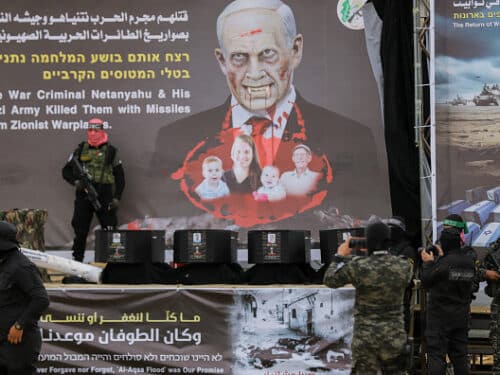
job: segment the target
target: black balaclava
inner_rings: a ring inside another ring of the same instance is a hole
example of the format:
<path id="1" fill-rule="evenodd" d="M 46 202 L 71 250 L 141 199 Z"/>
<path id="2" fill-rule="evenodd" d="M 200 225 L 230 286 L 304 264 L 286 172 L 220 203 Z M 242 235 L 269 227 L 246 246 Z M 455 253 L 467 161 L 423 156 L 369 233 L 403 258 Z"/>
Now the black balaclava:
<path id="1" fill-rule="evenodd" d="M 460 248 L 461 244 L 460 229 L 456 228 L 450 228 L 446 228 L 442 230 L 441 235 L 439 241 L 441 247 L 445 253 L 451 250 Z"/>
<path id="2" fill-rule="evenodd" d="M 451 250 L 461 248 L 462 242 L 461 233 L 466 227 L 465 223 L 460 215 L 456 214 L 451 214 L 446 217 L 444 221 L 444 228 L 441 233 L 439 240 L 441 247 L 445 253 Z"/>
<path id="3" fill-rule="evenodd" d="M 8 222 L 4 221 L 0 221 L 0 261 L 7 256 L 13 251 L 18 249 L 19 245 L 17 238 L 17 231 L 16 227 L 12 224 Z"/>
<path id="4" fill-rule="evenodd" d="M 385 250 L 387 249 L 390 237 L 390 231 L 389 227 L 385 224 L 381 222 L 375 222 L 367 226 L 365 230 L 365 235 L 367 242 L 367 246 L 369 254 L 370 253 L 376 250 Z"/>

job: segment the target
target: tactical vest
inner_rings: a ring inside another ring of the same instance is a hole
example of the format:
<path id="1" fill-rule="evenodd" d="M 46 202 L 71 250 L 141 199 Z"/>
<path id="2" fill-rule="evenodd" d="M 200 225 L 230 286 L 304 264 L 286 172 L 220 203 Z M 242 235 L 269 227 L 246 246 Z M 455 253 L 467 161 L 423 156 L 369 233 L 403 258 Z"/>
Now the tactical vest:
<path id="1" fill-rule="evenodd" d="M 80 145 L 80 154 L 79 158 L 83 166 L 85 167 L 95 183 L 102 184 L 115 184 L 115 179 L 113 173 L 113 162 L 115 150 L 112 146 L 106 144 L 98 148 L 91 148 L 87 142 Z"/>

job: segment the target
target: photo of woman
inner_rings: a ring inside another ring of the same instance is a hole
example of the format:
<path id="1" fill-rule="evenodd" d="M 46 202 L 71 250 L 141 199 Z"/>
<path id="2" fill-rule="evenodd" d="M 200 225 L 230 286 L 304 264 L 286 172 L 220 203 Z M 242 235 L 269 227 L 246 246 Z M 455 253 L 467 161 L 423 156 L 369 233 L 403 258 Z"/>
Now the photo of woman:
<path id="1" fill-rule="evenodd" d="M 231 149 L 231 158 L 233 162 L 232 168 L 224 173 L 223 179 L 229 187 L 231 194 L 238 193 L 242 194 L 251 193 L 256 190 L 257 190 L 260 184 L 260 178 L 261 170 L 259 160 L 254 141 L 250 135 L 241 134 L 235 138 L 234 142 Z"/>

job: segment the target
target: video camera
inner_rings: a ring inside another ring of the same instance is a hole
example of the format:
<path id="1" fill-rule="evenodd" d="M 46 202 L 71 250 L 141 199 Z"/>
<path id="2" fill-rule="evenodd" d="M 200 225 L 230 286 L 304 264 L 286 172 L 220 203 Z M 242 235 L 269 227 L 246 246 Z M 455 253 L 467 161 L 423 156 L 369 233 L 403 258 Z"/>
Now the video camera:
<path id="1" fill-rule="evenodd" d="M 439 255 L 439 251 L 435 245 L 430 245 L 432 246 L 424 247 L 419 247 L 418 249 L 418 253 L 419 255 L 424 251 L 430 254 L 433 254 L 434 257 L 438 257 Z"/>
<path id="2" fill-rule="evenodd" d="M 365 230 L 365 236 L 357 238 L 351 238 L 349 241 L 349 248 L 356 250 L 366 249 L 375 250 L 380 250 L 382 249 L 387 250 L 389 245 L 391 232 L 390 231 L 390 227 L 382 221 L 376 221 L 369 223 Z M 370 251 L 361 251 L 364 255 L 372 253 Z"/>
<path id="3" fill-rule="evenodd" d="M 351 238 L 349 241 L 349 248 L 356 249 L 368 248 L 367 247 L 367 242 L 366 238 Z"/>

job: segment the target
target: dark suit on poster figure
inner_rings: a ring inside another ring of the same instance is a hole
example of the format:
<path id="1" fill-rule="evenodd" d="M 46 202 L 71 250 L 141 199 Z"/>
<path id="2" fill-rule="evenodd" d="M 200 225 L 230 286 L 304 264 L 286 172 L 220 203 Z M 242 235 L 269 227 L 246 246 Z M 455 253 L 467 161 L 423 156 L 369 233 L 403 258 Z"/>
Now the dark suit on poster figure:
<path id="1" fill-rule="evenodd" d="M 216 49 L 216 55 L 232 94 L 221 106 L 196 114 L 163 127 L 158 134 L 153 163 L 156 174 L 164 177 L 162 184 L 168 203 L 167 216 L 191 216 L 201 214 L 200 209 L 220 218 L 234 220 L 235 224 L 245 227 L 276 222 L 288 228 L 302 228 L 306 225 L 313 225 L 317 228 L 322 215 L 314 207 L 326 214 L 338 212 L 365 218 L 370 214 L 386 213 L 388 207 L 384 196 L 375 143 L 370 130 L 361 124 L 308 102 L 294 88 L 292 82 L 294 69 L 299 65 L 302 55 L 302 36 L 296 33 L 293 15 L 290 8 L 280 1 L 266 0 L 255 1 L 237 0 L 226 7 L 219 17 L 217 25 L 220 49 Z M 255 141 L 265 143 L 264 137 L 249 125 L 253 118 L 264 117 L 273 120 L 272 130 L 267 150 L 258 152 L 262 169 L 267 163 L 277 166 L 281 173 L 295 169 L 291 154 L 297 145 L 304 144 L 312 150 L 313 156 L 308 168 L 322 175 L 315 191 L 301 197 L 288 197 L 278 202 L 256 202 L 250 194 L 243 195 L 232 193 L 228 197 L 207 201 L 200 200 L 193 190 L 202 180 L 202 160 L 211 155 L 221 158 L 225 172 L 231 169 L 231 147 L 234 139 L 241 133 L 252 135 Z M 237 124 L 232 122 L 239 105 L 246 114 L 247 121 Z M 191 202 L 190 209 L 183 204 L 187 199 Z M 326 221 L 325 228 L 336 223 Z M 274 138 L 274 128 L 281 136 Z M 278 12 L 285 14 L 286 23 Z"/>

